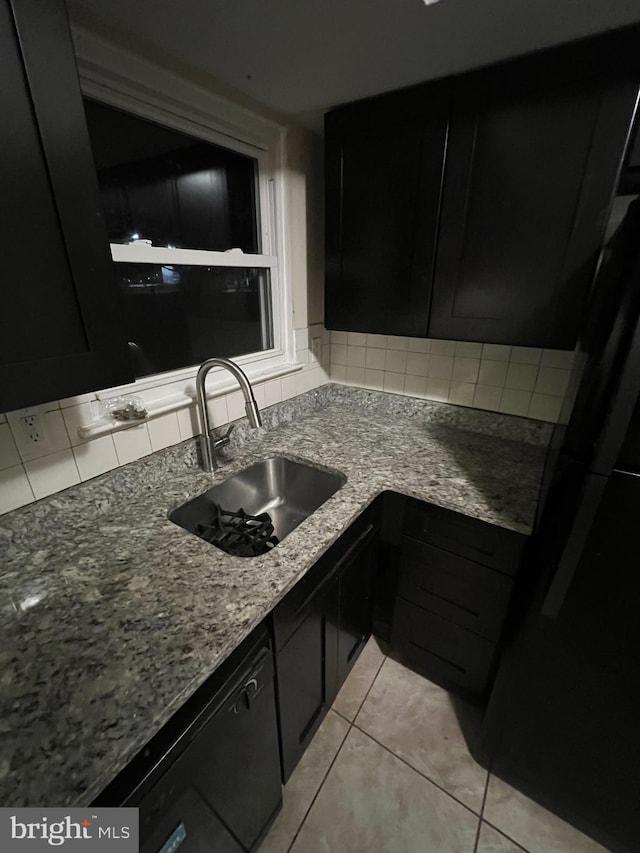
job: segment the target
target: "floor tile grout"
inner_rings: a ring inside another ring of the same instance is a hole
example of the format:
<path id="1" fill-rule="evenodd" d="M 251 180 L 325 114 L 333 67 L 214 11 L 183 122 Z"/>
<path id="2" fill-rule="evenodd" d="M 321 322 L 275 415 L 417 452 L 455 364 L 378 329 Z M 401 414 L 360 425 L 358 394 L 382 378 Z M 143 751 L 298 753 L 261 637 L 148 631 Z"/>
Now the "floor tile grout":
<path id="1" fill-rule="evenodd" d="M 387 658 L 387 655 L 384 655 L 382 660 L 375 673 L 367 691 L 356 712 L 353 718 L 352 724 L 354 724 L 367 699 Z"/>
<path id="2" fill-rule="evenodd" d="M 452 799 L 480 820 L 480 814 L 460 800 L 424 773 L 413 766 L 404 758 L 397 754 L 383 743 L 378 740 L 368 732 L 355 723 L 351 725 L 367 737 L 419 775 L 443 793 Z"/>
<path id="3" fill-rule="evenodd" d="M 477 830 L 476 840 L 473 853 L 477 853 L 482 825 L 484 810 L 485 805 L 487 797 L 490 778 L 490 770 L 489 770 L 485 781 L 485 785 L 481 807 L 480 812 L 480 817 Z"/>
<path id="4" fill-rule="evenodd" d="M 290 844 L 287 848 L 287 853 L 291 850 L 315 802 L 320 794 L 329 774 L 339 755 L 350 732 L 354 725 L 354 722 L 369 694 L 387 657 L 385 654 L 373 677 L 365 695 L 356 712 L 353 720 L 349 720 L 348 718 L 332 707 L 329 710 L 335 713 L 349 725 L 342 740 L 330 764 L 299 825 Z"/>
<path id="5" fill-rule="evenodd" d="M 502 829 L 499 828 L 489 821 L 483 818 L 483 822 L 498 832 L 505 837 L 520 850 L 524 853 L 531 853 L 527 849 L 517 842 Z"/>
<path id="6" fill-rule="evenodd" d="M 313 806 L 321 791 L 330 772 L 342 749 L 352 727 L 352 723 L 340 715 L 338 715 L 348 723 L 348 727 L 342 740 L 327 770 L 323 776 L 319 786 L 312 799 L 292 839 L 290 844 L 287 848 L 287 853 L 291 850 L 296 841 L 299 834 Z"/>

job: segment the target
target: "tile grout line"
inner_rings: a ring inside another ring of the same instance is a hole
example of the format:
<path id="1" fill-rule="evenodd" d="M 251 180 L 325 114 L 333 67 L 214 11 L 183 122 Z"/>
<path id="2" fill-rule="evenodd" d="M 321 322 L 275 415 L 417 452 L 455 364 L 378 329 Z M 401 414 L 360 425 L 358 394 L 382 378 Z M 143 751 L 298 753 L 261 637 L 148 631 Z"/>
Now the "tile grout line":
<path id="1" fill-rule="evenodd" d="M 388 656 L 384 654 L 383 658 L 378 667 L 373 677 L 364 697 L 360 703 L 355 713 L 351 722 L 352 725 L 355 725 L 355 722 L 367 699 Z M 370 636 L 375 639 L 373 634 Z"/>
<path id="2" fill-rule="evenodd" d="M 487 778 L 481 809 L 479 814 L 464 803 L 459 800 L 426 775 L 411 765 L 411 764 L 388 747 L 379 741 L 368 732 L 363 729 L 356 721 L 358 715 L 370 693 L 385 662 L 389 655 L 385 655 L 358 710 L 351 724 L 354 727 L 360 732 L 372 740 L 400 761 L 423 777 L 426 780 L 466 809 L 479 818 L 478 829 L 479 836 L 480 823 L 488 786 L 489 772 L 487 774 Z"/>
<path id="3" fill-rule="evenodd" d="M 287 853 L 290 853 L 304 824 L 324 785 L 326 780 L 342 749 L 353 724 L 350 723 L 340 744 L 327 770 L 323 776 L 319 786 L 312 799 L 287 849 Z M 343 719 L 342 715 L 338 715 Z"/>
<path id="4" fill-rule="evenodd" d="M 515 846 L 524 853 L 531 853 L 527 849 L 522 846 L 519 842 L 517 842 L 502 829 L 499 828 L 489 821 L 483 818 L 483 822 L 502 835 L 506 838 Z"/>
<path id="5" fill-rule="evenodd" d="M 328 711 L 333 711 L 342 719 L 348 723 L 348 727 L 336 753 L 322 779 L 320 784 L 299 825 L 290 844 L 287 848 L 287 853 L 290 853 L 305 822 L 311 810 L 323 787 L 329 774 L 339 755 L 354 724 L 353 722 L 331 707 Z M 356 713 L 354 716 L 354 720 L 366 700 L 381 669 L 388 655 L 384 655 L 383 659 L 378 667 L 365 696 Z"/>
<path id="6" fill-rule="evenodd" d="M 443 793 L 452 799 L 459 805 L 463 807 L 480 820 L 479 813 L 447 791 L 440 785 L 421 771 L 417 769 L 401 756 L 396 754 L 388 747 L 373 736 L 368 732 L 355 723 L 353 723 L 353 727 L 404 764 L 410 769 L 415 772 Z"/>
<path id="7" fill-rule="evenodd" d="M 483 797 L 481 807 L 475 844 L 473 853 L 477 853 L 478 849 L 479 842 L 483 819 L 484 810 L 488 792 L 489 783 L 491 774 L 490 769 L 491 763 L 487 772 Z"/>

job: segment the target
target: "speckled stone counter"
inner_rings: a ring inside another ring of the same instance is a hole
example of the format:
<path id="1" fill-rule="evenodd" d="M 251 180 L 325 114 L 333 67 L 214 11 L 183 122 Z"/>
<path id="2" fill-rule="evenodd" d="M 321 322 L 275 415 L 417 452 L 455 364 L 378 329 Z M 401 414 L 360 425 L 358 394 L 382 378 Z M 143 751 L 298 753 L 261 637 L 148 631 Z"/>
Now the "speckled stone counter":
<path id="1" fill-rule="evenodd" d="M 214 478 L 219 481 L 267 455 L 280 454 L 342 472 L 348 482 L 269 554 L 248 560 L 229 556 L 168 521 L 167 511 L 210 487 L 211 477 L 195 467 L 195 442 L 186 442 L 0 518 L 1 700 L 0 805 L 87 805 L 270 610 L 373 499 L 384 489 L 402 492 L 514 530 L 528 532 L 533 516 L 549 429 L 547 425 L 450 406 L 327 385 L 265 412 L 266 429 L 254 433 L 240 425 L 234 434 L 231 455 Z"/>

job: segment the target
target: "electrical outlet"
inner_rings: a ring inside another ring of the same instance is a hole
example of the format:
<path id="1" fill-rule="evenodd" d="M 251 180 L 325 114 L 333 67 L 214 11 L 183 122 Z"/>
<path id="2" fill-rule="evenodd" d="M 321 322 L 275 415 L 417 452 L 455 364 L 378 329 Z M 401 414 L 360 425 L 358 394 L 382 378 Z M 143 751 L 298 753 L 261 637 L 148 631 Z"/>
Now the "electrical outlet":
<path id="1" fill-rule="evenodd" d="M 20 422 L 23 434 L 28 443 L 32 445 L 40 445 L 44 443 L 46 439 L 41 417 L 37 412 L 20 418 Z"/>
<path id="2" fill-rule="evenodd" d="M 322 348 L 322 341 L 320 337 L 315 337 L 311 339 L 311 351 L 317 362 L 321 362 Z"/>

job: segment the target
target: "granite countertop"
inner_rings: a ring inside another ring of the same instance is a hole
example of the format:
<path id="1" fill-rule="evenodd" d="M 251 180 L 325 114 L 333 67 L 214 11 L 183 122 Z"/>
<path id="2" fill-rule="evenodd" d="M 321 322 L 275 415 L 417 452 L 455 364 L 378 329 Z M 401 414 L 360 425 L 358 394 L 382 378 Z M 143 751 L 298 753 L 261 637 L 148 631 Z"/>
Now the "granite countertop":
<path id="1" fill-rule="evenodd" d="M 229 458 L 215 477 L 216 482 L 259 459 L 276 453 L 343 473 L 347 483 L 270 553 L 250 560 L 227 555 L 167 520 L 167 511 L 211 486 L 211 476 L 195 468 L 195 441 L 186 442 L 0 518 L 2 644 L 0 805 L 87 805 L 263 618 L 315 561 L 381 491 L 393 489 L 517 531 L 528 532 L 533 520 L 549 425 L 452 406 L 329 385 L 267 410 L 264 430 L 253 432 L 239 425 Z"/>

